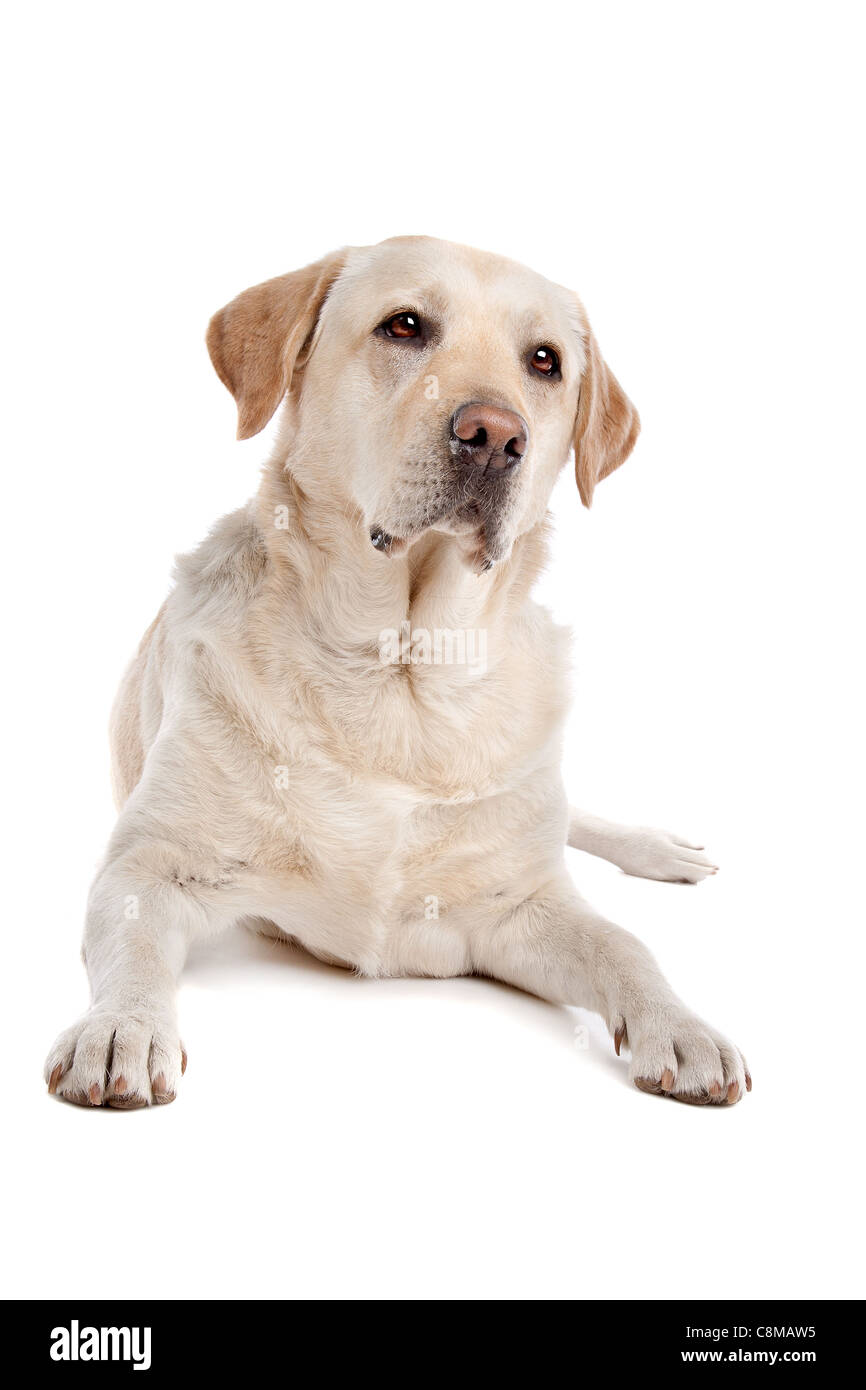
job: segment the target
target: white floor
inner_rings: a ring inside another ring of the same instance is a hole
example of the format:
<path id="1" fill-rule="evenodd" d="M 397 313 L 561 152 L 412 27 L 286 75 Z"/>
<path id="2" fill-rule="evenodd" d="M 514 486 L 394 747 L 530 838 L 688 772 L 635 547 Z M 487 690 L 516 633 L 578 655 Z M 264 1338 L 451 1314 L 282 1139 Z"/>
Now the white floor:
<path id="1" fill-rule="evenodd" d="M 4 911 L 0 1012 L 4 1091 L 2 1292 L 22 1297 L 862 1297 L 863 913 L 863 285 L 861 13 L 853 6 L 732 6 L 600 4 L 485 5 L 372 3 L 353 10 L 279 5 L 155 7 L 145 27 L 131 8 L 18 6 L 10 19 L 6 126 L 14 130 L 4 258 L 2 564 Z M 341 244 L 361 245 L 410 230 L 507 253 L 582 293 L 603 353 L 644 419 L 636 452 L 582 510 L 567 467 L 554 497 L 555 553 L 539 594 L 575 632 L 575 702 L 563 765 L 570 796 L 589 811 L 704 838 L 722 872 L 696 889 L 639 882 L 575 853 L 577 881 L 597 906 L 648 941 L 683 997 L 744 1047 L 755 1088 L 733 1111 L 690 1109 L 634 1091 L 599 1024 L 483 981 L 364 983 L 266 942 L 227 938 L 188 968 L 179 1005 L 190 1065 L 176 1104 L 151 1113 L 88 1112 L 49 1099 L 40 1076 L 48 1045 L 87 1002 L 78 952 L 86 891 L 111 826 L 105 727 L 120 673 L 166 594 L 172 558 L 255 491 L 269 436 L 235 443 L 235 408 L 209 364 L 202 337 L 210 314 L 246 285 L 304 264 Z M 452 99 L 455 38 L 491 80 L 468 79 Z"/>
<path id="2" fill-rule="evenodd" d="M 579 880 L 606 911 L 641 930 L 687 998 L 742 1042 L 754 1071 L 754 1092 L 730 1112 L 680 1106 L 633 1091 L 599 1021 L 481 980 L 367 982 L 321 965 L 299 952 L 237 933 L 191 961 L 180 1002 L 190 1065 L 177 1103 L 153 1113 L 88 1112 L 46 1098 L 37 1073 L 47 1042 L 84 988 L 69 951 L 45 962 L 46 988 L 33 1005 L 7 984 L 6 1004 L 22 1029 L 19 1058 L 7 1088 L 6 1190 L 10 1197 L 4 1280 L 9 1296 L 433 1298 L 851 1297 L 863 1276 L 848 1241 L 858 1199 L 860 1107 L 836 1061 L 848 1021 L 821 1009 L 821 979 L 802 976 L 796 928 L 786 957 L 786 911 L 795 898 L 726 856 L 723 873 L 697 888 L 645 883 L 574 853 Z M 755 893 L 766 902 L 778 956 L 753 940 Z"/>

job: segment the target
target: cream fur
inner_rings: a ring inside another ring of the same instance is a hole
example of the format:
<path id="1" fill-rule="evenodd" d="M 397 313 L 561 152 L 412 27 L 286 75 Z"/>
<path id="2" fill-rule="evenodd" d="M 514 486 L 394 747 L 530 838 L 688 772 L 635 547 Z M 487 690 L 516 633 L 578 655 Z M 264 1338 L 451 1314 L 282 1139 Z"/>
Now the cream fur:
<path id="1" fill-rule="evenodd" d="M 84 951 L 94 999 L 88 1013 L 57 1040 L 45 1066 L 51 1089 L 78 1103 L 130 1106 L 173 1099 L 183 1066 L 174 988 L 190 943 L 240 920 L 370 976 L 488 974 L 555 1001 L 596 1009 L 630 1054 L 635 1084 L 697 1102 L 737 1100 L 748 1086 L 742 1054 L 682 1006 L 639 941 L 602 919 L 576 894 L 565 866 L 566 841 L 646 876 L 696 881 L 714 870 L 700 850 L 662 832 L 622 829 L 568 810 L 559 769 L 561 732 L 567 709 L 567 637 L 528 594 L 544 558 L 547 498 L 573 443 L 582 497 L 628 454 L 637 432 L 637 416 L 602 360 L 576 297 L 509 261 L 428 239 L 407 238 L 346 252 L 242 295 L 215 318 L 208 339 L 217 370 L 238 400 L 241 433 L 253 433 L 284 400 L 278 441 L 255 500 L 218 523 L 199 549 L 179 561 L 175 585 L 123 680 L 111 722 L 114 780 L 120 815 L 89 902 Z M 483 483 L 463 482 L 456 515 L 448 422 L 459 404 L 478 399 L 517 411 L 528 424 L 530 445 L 518 469 L 475 507 Z M 417 633 L 484 633 L 485 663 L 429 660 Z M 386 316 L 409 308 L 432 325 L 424 346 L 392 342 L 373 331 Z M 553 344 L 562 359 L 562 380 L 542 381 L 526 364 L 538 343 Z M 409 628 L 417 660 L 382 661 L 382 633 Z M 370 543 L 377 529 L 394 538 L 385 554 Z"/>

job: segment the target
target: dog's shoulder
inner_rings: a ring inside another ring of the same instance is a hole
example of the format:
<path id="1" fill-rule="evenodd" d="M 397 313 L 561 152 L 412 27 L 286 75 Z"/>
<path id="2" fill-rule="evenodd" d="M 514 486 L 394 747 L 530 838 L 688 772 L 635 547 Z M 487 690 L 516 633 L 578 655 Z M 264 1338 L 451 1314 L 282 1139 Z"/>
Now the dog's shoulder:
<path id="1" fill-rule="evenodd" d="M 178 558 L 175 567 L 175 580 L 179 597 L 187 602 L 199 603 L 223 600 L 227 604 L 252 599 L 260 589 L 268 571 L 269 559 L 265 541 L 256 522 L 252 503 L 221 518 L 195 550 Z"/>

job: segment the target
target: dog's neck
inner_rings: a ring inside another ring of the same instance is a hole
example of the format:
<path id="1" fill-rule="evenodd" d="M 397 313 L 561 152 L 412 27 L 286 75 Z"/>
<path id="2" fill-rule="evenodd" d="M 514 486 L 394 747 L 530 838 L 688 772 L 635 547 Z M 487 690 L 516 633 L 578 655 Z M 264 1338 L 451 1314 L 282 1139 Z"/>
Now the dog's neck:
<path id="1" fill-rule="evenodd" d="M 507 640 L 510 621 L 524 602 L 546 558 L 546 522 L 542 522 L 517 540 L 510 556 L 480 575 L 465 563 L 457 537 L 430 531 L 400 554 L 386 554 L 374 548 L 359 511 L 350 504 L 324 506 L 306 494 L 292 474 L 290 465 L 275 460 L 265 473 L 255 502 L 257 523 L 269 555 L 272 584 L 285 591 L 295 609 L 300 605 L 307 631 L 316 631 L 331 649 L 336 641 L 347 654 L 367 652 L 378 661 L 383 643 L 399 642 L 404 653 L 407 640 L 421 652 L 442 633 L 469 634 L 470 644 L 482 640 L 487 656 L 493 658 Z"/>

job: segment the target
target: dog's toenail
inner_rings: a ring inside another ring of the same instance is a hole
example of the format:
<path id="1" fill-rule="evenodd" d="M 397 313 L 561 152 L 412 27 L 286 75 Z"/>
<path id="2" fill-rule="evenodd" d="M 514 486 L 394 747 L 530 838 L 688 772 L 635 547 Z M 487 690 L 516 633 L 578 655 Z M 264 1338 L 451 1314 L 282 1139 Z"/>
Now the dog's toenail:
<path id="1" fill-rule="evenodd" d="M 114 1091 L 115 1095 L 120 1095 L 125 1093 L 127 1089 L 127 1084 L 122 1074 L 116 1078 L 114 1085 Z"/>
<path id="2" fill-rule="evenodd" d="M 746 1089 L 747 1092 L 751 1092 L 752 1088 L 752 1078 L 747 1072 L 745 1077 Z"/>
<path id="3" fill-rule="evenodd" d="M 713 1082 L 709 1088 L 709 1095 L 715 1098 L 721 1095 L 721 1087 L 718 1082 Z"/>
<path id="4" fill-rule="evenodd" d="M 634 1085 L 640 1090 L 649 1094 L 653 1094 L 657 1095 L 661 1093 L 659 1083 L 651 1078 L 645 1077 L 638 1077 L 634 1079 Z"/>
<path id="5" fill-rule="evenodd" d="M 733 1103 L 737 1100 L 739 1092 L 739 1087 L 738 1082 L 735 1080 L 730 1083 L 727 1092 L 727 1099 L 728 1103 Z"/>
<path id="6" fill-rule="evenodd" d="M 620 1056 L 621 1047 L 626 1038 L 626 1028 L 624 1024 L 615 1031 L 614 1040 L 616 1055 Z"/>
<path id="7" fill-rule="evenodd" d="M 93 1083 L 89 1090 L 89 1098 L 91 1105 L 95 1106 L 101 1104 L 101 1088 L 98 1083 Z"/>
<path id="8" fill-rule="evenodd" d="M 166 1093 L 166 1081 L 164 1076 L 161 1072 L 153 1079 L 152 1088 L 155 1095 L 162 1095 Z"/>
<path id="9" fill-rule="evenodd" d="M 52 1071 L 48 1083 L 48 1090 L 50 1094 L 55 1094 L 63 1069 L 62 1063 L 58 1063 Z"/>
<path id="10" fill-rule="evenodd" d="M 670 1069 L 666 1069 L 662 1074 L 660 1081 L 661 1089 L 666 1092 L 670 1092 L 672 1090 L 674 1083 L 674 1074 Z"/>
<path id="11" fill-rule="evenodd" d="M 187 1068 L 187 1056 L 186 1052 L 182 1049 L 181 1058 L 182 1056 L 181 1070 L 181 1074 L 184 1075 Z"/>

